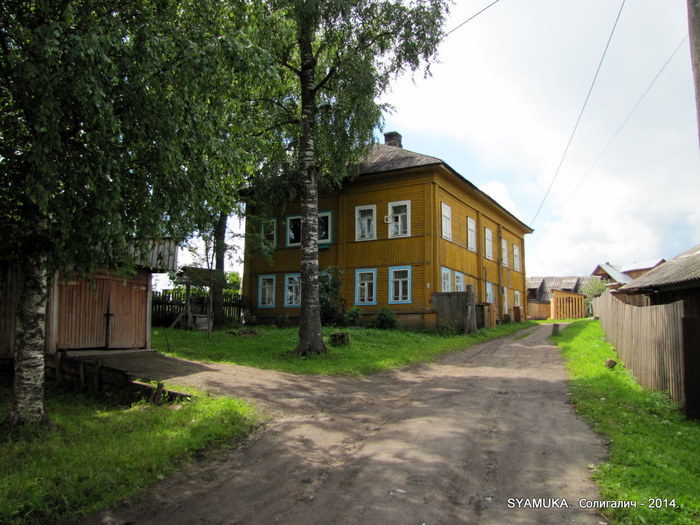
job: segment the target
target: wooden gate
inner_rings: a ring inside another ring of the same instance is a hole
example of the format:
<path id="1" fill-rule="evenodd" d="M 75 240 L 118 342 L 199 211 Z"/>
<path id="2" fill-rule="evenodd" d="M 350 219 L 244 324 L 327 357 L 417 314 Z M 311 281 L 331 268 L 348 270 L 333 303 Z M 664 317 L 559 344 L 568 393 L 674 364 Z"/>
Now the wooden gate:
<path id="1" fill-rule="evenodd" d="M 142 348 L 147 346 L 147 330 L 148 284 L 147 277 L 139 276 L 128 279 L 106 276 L 95 276 L 92 285 L 83 279 L 73 279 L 58 283 L 58 331 L 56 347 L 63 349 L 94 348 Z"/>

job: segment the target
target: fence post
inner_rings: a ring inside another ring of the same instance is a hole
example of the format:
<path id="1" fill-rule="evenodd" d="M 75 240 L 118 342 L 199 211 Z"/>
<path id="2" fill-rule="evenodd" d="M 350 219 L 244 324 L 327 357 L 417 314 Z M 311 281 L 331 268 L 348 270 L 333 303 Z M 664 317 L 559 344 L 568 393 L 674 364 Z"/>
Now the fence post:
<path id="1" fill-rule="evenodd" d="M 477 327 L 475 305 L 475 299 L 474 286 L 470 284 L 466 286 L 466 314 L 465 325 L 464 329 L 466 334 L 476 333 Z"/>

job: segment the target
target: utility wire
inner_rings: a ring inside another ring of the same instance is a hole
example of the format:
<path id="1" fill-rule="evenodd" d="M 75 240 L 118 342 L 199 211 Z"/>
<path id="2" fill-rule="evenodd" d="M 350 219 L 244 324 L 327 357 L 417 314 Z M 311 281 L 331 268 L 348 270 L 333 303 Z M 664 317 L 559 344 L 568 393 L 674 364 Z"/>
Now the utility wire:
<path id="1" fill-rule="evenodd" d="M 544 196 L 529 226 L 532 227 L 544 204 L 558 176 L 568 152 L 590 97 L 597 79 L 617 26 L 626 0 L 622 0 L 621 6 L 607 42 L 602 56 L 580 112 L 577 119 L 562 156 L 554 175 Z"/>
<path id="2" fill-rule="evenodd" d="M 576 192 L 587 177 L 605 154 L 618 135 L 627 123 L 633 114 L 659 78 L 665 69 L 681 48 L 688 38 L 686 34 L 677 47 L 663 65 L 648 87 L 646 89 L 626 117 L 590 168 L 579 181 L 571 193 L 566 199 L 567 202 Z"/>
<path id="3" fill-rule="evenodd" d="M 482 9 L 460 24 L 448 32 L 444 35 L 443 39 L 445 38 L 478 16 L 494 5 L 501 0 L 495 0 L 490 4 Z"/>

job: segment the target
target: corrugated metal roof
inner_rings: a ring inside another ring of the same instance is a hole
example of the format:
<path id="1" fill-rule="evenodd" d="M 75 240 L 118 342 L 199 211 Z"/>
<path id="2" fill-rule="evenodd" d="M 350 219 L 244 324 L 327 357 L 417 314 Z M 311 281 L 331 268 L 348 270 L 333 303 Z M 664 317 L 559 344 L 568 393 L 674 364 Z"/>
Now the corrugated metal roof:
<path id="1" fill-rule="evenodd" d="M 700 244 L 695 246 L 646 273 L 637 279 L 619 289 L 620 293 L 642 293 L 653 290 L 689 286 L 687 287 L 700 286 Z"/>
<path id="2" fill-rule="evenodd" d="M 652 269 L 666 261 L 662 258 L 657 259 L 649 260 L 644 261 L 636 262 L 629 264 L 623 265 L 620 267 L 620 271 L 625 272 L 629 272 L 637 270 L 641 270 Z"/>
<path id="3" fill-rule="evenodd" d="M 360 174 L 366 174 L 379 173 L 416 167 L 432 165 L 437 165 L 443 163 L 442 159 L 406 150 L 401 147 L 382 144 L 375 144 L 367 157 L 360 162 Z"/>
<path id="4" fill-rule="evenodd" d="M 619 283 L 628 283 L 632 281 L 632 278 L 622 272 L 621 267 L 607 263 L 602 263 L 597 266 L 604 271 L 615 281 Z"/>
<path id="5" fill-rule="evenodd" d="M 527 277 L 527 286 L 528 290 L 537 289 L 537 295 L 536 299 L 540 301 L 551 301 L 554 290 L 558 290 L 569 291 L 577 293 L 581 292 L 582 288 L 592 280 L 601 279 L 597 276 L 550 276 L 546 277 Z"/>

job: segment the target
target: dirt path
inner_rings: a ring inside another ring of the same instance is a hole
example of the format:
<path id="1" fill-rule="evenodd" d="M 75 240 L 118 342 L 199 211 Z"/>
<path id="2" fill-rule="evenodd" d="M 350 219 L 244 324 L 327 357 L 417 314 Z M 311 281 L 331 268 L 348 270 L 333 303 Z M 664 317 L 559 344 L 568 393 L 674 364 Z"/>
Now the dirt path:
<path id="1" fill-rule="evenodd" d="M 142 354 L 118 358 L 130 371 L 174 384 L 184 384 L 251 400 L 274 417 L 265 430 L 246 446 L 193 464 L 156 486 L 138 501 L 92 516 L 83 523 L 126 524 L 382 524 L 598 524 L 606 521 L 593 511 L 579 508 L 579 499 L 599 500 L 588 465 L 602 461 L 606 452 L 602 441 L 576 416 L 568 402 L 566 374 L 558 351 L 545 341 L 552 328 L 543 326 L 531 330 L 525 339 L 520 334 L 452 354 L 438 362 L 362 378 L 309 377 L 221 364 L 195 363 Z M 565 499 L 570 508 L 529 508 L 535 506 L 558 507 Z"/>

